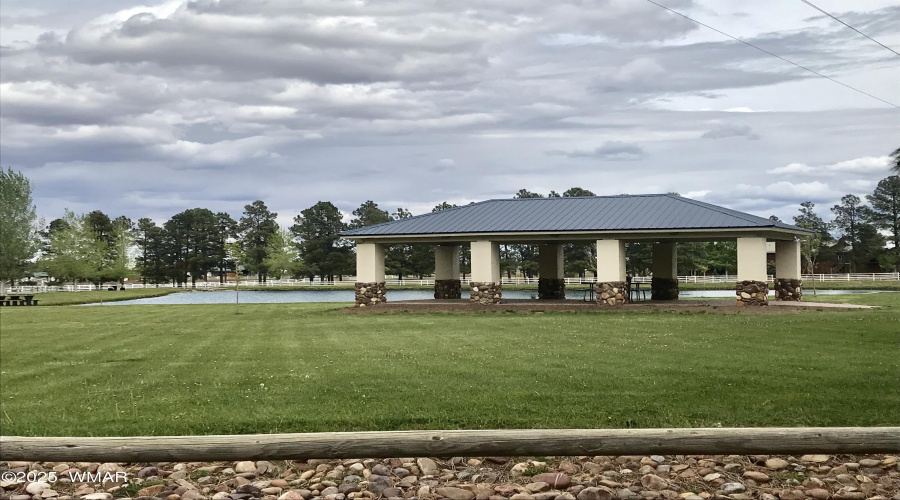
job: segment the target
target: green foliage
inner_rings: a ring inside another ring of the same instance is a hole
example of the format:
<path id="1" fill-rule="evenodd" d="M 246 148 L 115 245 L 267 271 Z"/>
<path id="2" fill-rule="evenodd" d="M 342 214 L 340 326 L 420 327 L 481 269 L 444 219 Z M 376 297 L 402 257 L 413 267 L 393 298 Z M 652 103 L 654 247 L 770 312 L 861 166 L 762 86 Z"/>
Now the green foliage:
<path id="1" fill-rule="evenodd" d="M 825 246 L 826 243 L 830 243 L 833 239 L 829 232 L 829 225 L 820 217 L 814 211 L 815 205 L 810 201 L 801 203 L 800 213 L 793 218 L 795 226 L 814 231 L 811 235 L 804 237 L 801 241 L 801 256 L 806 265 L 806 273 L 814 273 L 816 264 L 822 254 L 829 251 Z"/>
<path id="2" fill-rule="evenodd" d="M 304 272 L 311 280 L 318 276 L 324 279 L 333 280 L 337 274 L 352 274 L 353 260 L 350 243 L 340 237 L 339 233 L 348 228 L 342 221 L 342 214 L 332 203 L 321 201 L 313 206 L 304 210 L 294 218 L 295 224 L 291 226 L 290 230 L 295 239 L 299 240 L 298 246 L 301 258 L 304 264 Z"/>
<path id="3" fill-rule="evenodd" d="M 536 467 L 530 467 L 524 470 L 522 473 L 523 476 L 530 477 L 550 471 L 547 466 L 538 466 Z"/>
<path id="4" fill-rule="evenodd" d="M 269 271 L 273 277 L 280 279 L 286 276 L 294 276 L 302 273 L 302 264 L 299 260 L 296 246 L 292 240 L 293 236 L 288 229 L 279 227 L 279 230 L 269 237 L 266 252 L 267 256 L 262 263 Z"/>
<path id="5" fill-rule="evenodd" d="M 832 224 L 842 235 L 841 242 L 848 258 L 846 263 L 847 267 L 843 272 L 854 272 L 863 264 L 870 260 L 874 249 L 871 245 L 878 245 L 877 231 L 868 221 L 871 215 L 869 208 L 862 204 L 860 198 L 854 195 L 846 195 L 841 198 L 841 204 L 833 206 L 831 210 L 836 215 Z M 880 250 L 883 245 L 883 240 L 877 249 Z"/>
<path id="6" fill-rule="evenodd" d="M 6 282 L 20 279 L 24 277 L 27 261 L 33 258 L 35 253 L 38 249 L 38 242 L 35 230 L 36 212 L 32 200 L 32 189 L 29 181 L 22 173 L 0 168 L 0 291 L 3 291 Z"/>
<path id="7" fill-rule="evenodd" d="M 100 239 L 89 222 L 87 216 L 77 215 L 70 211 L 66 210 L 62 223 L 58 225 L 46 253 L 40 258 L 39 265 L 58 281 L 98 280 L 105 266 L 108 249 L 107 243 Z"/>
<path id="8" fill-rule="evenodd" d="M 626 246 L 626 269 L 628 274 L 634 276 L 646 276 L 651 273 L 652 255 L 652 243 L 628 243 Z"/>
<path id="9" fill-rule="evenodd" d="M 237 239 L 238 223 L 227 213 L 219 211 L 216 215 L 219 231 L 218 236 L 222 248 L 226 248 L 227 244 L 233 239 Z M 227 251 L 220 253 L 221 261 L 216 265 L 221 284 L 226 281 L 227 273 L 230 271 L 236 272 L 237 270 L 235 263 L 229 256 Z"/>
<path id="10" fill-rule="evenodd" d="M 199 277 L 205 278 L 225 257 L 225 248 L 220 234 L 218 217 L 211 211 L 203 208 L 193 208 L 177 214 L 164 224 L 168 260 L 172 276 L 180 283 L 186 283 L 189 277 L 193 285 Z"/>
<path id="11" fill-rule="evenodd" d="M 148 480 L 140 482 L 128 482 L 113 493 L 113 496 L 117 498 L 133 498 L 138 496 L 138 491 L 147 487 L 160 484 L 165 484 L 165 481 L 160 479 L 155 479 L 153 480 Z M 193 477 L 195 472 L 207 472 L 205 471 L 193 471 L 191 475 L 192 480 L 204 476 Z"/>
<path id="12" fill-rule="evenodd" d="M 258 200 L 246 206 L 237 228 L 243 248 L 245 259 L 244 264 L 249 271 L 257 273 L 260 282 L 265 282 L 269 271 L 265 264 L 267 253 L 268 240 L 279 230 L 276 221 L 277 213 L 269 211 L 264 202 Z"/>
<path id="13" fill-rule="evenodd" d="M 164 283 L 169 279 L 171 272 L 168 260 L 168 241 L 165 231 L 148 218 L 142 218 L 138 220 L 136 231 L 136 242 L 140 252 L 136 260 L 136 267 L 145 282 L 154 283 Z"/>
<path id="14" fill-rule="evenodd" d="M 445 201 L 440 204 L 436 206 L 432 209 L 432 212 L 436 212 L 453 208 L 457 208 L 458 206 L 454 204 L 449 204 L 449 203 Z"/>
<path id="15" fill-rule="evenodd" d="M 894 175 L 881 180 L 878 184 L 873 194 L 866 197 L 871 206 L 870 214 L 870 220 L 874 226 L 889 233 L 894 249 L 885 252 L 881 259 L 883 263 L 883 267 L 897 269 L 900 265 L 900 226 L 900 175 Z"/>
<path id="16" fill-rule="evenodd" d="M 113 221 L 111 225 L 107 244 L 108 248 L 104 264 L 100 273 L 102 277 L 114 280 L 121 282 L 125 278 L 131 274 L 131 266 L 129 255 L 129 251 L 135 242 L 135 238 L 131 221 L 124 217 L 120 217 Z"/>
<path id="17" fill-rule="evenodd" d="M 578 187 L 573 187 L 563 192 L 562 197 L 584 197 L 595 196 L 595 193 L 589 190 Z"/>
<path id="18" fill-rule="evenodd" d="M 357 209 L 352 212 L 355 217 L 348 226 L 350 229 L 354 229 L 387 222 L 394 220 L 387 211 L 381 210 L 375 202 L 368 200 Z"/>
<path id="19" fill-rule="evenodd" d="M 520 189 L 514 196 L 514 198 L 542 198 L 544 197 L 541 193 L 532 192 L 526 189 Z"/>

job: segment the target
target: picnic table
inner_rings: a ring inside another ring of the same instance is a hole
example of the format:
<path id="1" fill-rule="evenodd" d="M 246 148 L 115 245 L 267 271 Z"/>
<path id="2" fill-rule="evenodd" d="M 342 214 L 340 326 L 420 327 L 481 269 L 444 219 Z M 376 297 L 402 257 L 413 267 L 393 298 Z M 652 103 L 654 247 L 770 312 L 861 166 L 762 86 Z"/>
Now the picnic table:
<path id="1" fill-rule="evenodd" d="M 650 284 L 649 283 L 635 282 L 631 282 L 629 290 L 629 302 L 634 302 L 634 298 L 640 296 L 642 300 L 646 300 L 646 296 L 648 288 Z"/>
<path id="2" fill-rule="evenodd" d="M 3 295 L 0 295 L 0 306 L 25 306 L 38 305 L 38 300 L 34 300 L 34 295 L 11 295 L 7 296 Z"/>

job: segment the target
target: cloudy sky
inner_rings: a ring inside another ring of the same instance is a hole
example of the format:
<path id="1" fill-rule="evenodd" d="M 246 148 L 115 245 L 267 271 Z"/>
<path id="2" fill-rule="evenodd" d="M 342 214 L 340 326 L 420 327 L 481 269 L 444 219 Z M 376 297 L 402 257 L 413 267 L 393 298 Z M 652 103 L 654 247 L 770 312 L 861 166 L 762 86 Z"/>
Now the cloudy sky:
<path id="1" fill-rule="evenodd" d="M 32 180 L 39 214 L 52 220 L 65 208 L 163 220 L 185 208 L 204 207 L 238 216 L 247 202 L 262 198 L 284 223 L 319 200 L 330 200 L 347 213 L 369 198 L 392 211 L 400 205 L 420 214 L 443 200 L 458 203 L 510 196 L 521 188 L 544 192 L 580 186 L 601 194 L 674 192 L 765 216 L 792 217 L 801 201 L 815 201 L 824 216 L 844 193 L 867 194 L 888 173 L 887 154 L 900 145 L 900 110 L 794 67 L 641 0 L 452 0 L 264 0 L 200 0 L 142 3 L 123 0 L 3 0 L 0 9 L 0 150 L 3 166 L 23 171 Z M 900 58 L 797 0 L 659 0 L 673 9 L 878 97 L 900 105 Z M 895 0 L 817 0 L 816 4 L 885 44 L 900 50 L 900 8 Z"/>

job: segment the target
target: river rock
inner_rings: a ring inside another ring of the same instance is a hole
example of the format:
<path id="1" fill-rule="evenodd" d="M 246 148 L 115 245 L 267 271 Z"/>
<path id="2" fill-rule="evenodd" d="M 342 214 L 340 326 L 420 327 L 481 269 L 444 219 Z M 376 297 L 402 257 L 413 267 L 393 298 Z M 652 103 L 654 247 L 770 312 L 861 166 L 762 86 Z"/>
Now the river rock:
<path id="1" fill-rule="evenodd" d="M 731 495 L 745 492 L 746 488 L 743 484 L 735 482 L 729 482 L 721 485 L 721 489 L 723 493 L 727 495 Z"/>
<path id="2" fill-rule="evenodd" d="M 612 500 L 615 496 L 609 491 L 605 489 L 596 487 L 586 487 L 577 494 L 577 500 Z"/>
<path id="3" fill-rule="evenodd" d="M 28 484 L 25 489 L 29 494 L 34 495 L 40 495 L 42 491 L 50 488 L 50 484 L 42 481 L 34 482 Z"/>
<path id="4" fill-rule="evenodd" d="M 570 477 L 564 473 L 541 473 L 532 477 L 532 482 L 543 482 L 548 484 L 550 488 L 559 490 L 568 488 L 571 483 Z"/>
<path id="5" fill-rule="evenodd" d="M 772 479 L 766 474 L 761 472 L 755 471 L 746 471 L 743 475 L 743 477 L 750 479 L 759 483 L 768 483 Z"/>
<path id="6" fill-rule="evenodd" d="M 138 491 L 137 495 L 141 497 L 151 497 L 155 496 L 166 488 L 164 484 L 158 484 L 143 488 Z"/>
<path id="7" fill-rule="evenodd" d="M 475 493 L 461 488 L 453 487 L 441 487 L 434 490 L 435 494 L 441 497 L 447 498 L 451 500 L 473 500 L 475 497 Z"/>
<path id="8" fill-rule="evenodd" d="M 243 461 L 237 463 L 234 468 L 235 472 L 240 474 L 241 473 L 256 473 L 257 469 L 256 464 L 251 461 Z"/>
<path id="9" fill-rule="evenodd" d="M 665 479 L 653 474 L 646 474 L 641 479 L 641 483 L 644 487 L 655 491 L 659 491 L 667 488 L 668 484 Z"/>
<path id="10" fill-rule="evenodd" d="M 423 475 L 430 475 L 434 476 L 440 474 L 440 469 L 437 465 L 435 461 L 429 458 L 419 458 L 416 462 Z"/>
<path id="11" fill-rule="evenodd" d="M 781 470 L 787 468 L 790 464 L 785 460 L 780 458 L 774 457 L 776 458 L 771 458 L 765 461 L 765 465 L 768 469 L 773 470 Z"/>

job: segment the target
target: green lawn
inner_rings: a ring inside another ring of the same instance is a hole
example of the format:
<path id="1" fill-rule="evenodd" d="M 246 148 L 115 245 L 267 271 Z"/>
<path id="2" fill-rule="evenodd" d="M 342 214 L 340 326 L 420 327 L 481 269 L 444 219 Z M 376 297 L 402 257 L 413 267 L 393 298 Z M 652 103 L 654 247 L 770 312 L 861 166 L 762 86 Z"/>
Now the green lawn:
<path id="1" fill-rule="evenodd" d="M 144 435 L 416 429 L 757 426 L 855 426 L 900 425 L 900 356 L 900 293 L 826 298 L 883 305 L 881 309 L 856 311 L 808 311 L 796 314 L 705 314 L 678 312 L 516 313 L 354 315 L 341 312 L 335 304 L 244 304 L 237 315 L 233 305 L 159 305 L 96 307 L 4 308 L 0 310 L 0 414 L 4 435 Z"/>
<path id="2" fill-rule="evenodd" d="M 39 300 L 39 306 L 50 305 L 54 306 L 63 305 L 70 305 L 91 303 L 120 301 L 151 297 L 162 296 L 177 292 L 179 290 L 173 289 L 159 288 L 161 289 L 132 289 L 112 291 L 55 292 L 50 292 L 35 294 L 35 298 Z"/>

